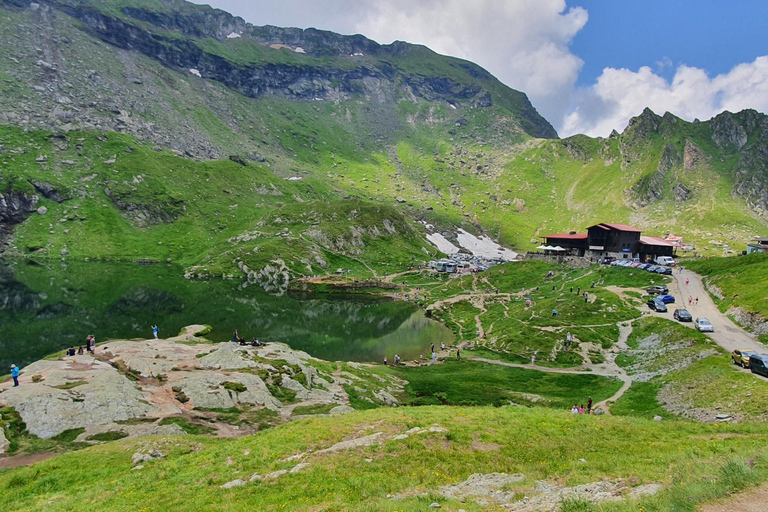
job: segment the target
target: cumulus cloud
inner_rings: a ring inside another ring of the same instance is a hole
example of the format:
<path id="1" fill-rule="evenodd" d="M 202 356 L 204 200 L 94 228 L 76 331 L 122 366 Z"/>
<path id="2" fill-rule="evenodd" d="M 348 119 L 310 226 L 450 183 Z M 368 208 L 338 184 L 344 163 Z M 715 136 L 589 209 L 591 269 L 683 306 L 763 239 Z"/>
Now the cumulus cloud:
<path id="1" fill-rule="evenodd" d="M 627 124 L 630 118 L 637 115 L 647 106 L 659 114 L 669 111 L 686 120 L 711 118 L 724 110 L 737 111 L 747 108 L 768 111 L 768 56 L 763 56 L 750 63 L 739 64 L 727 73 L 710 78 L 704 69 L 682 65 L 677 68 L 673 78 L 669 81 L 653 72 L 650 67 L 641 67 L 637 72 L 626 69 L 605 68 L 593 86 L 578 91 L 575 96 L 575 106 L 565 118 L 560 135 L 583 133 L 594 136 L 606 136 L 614 129 L 621 131 Z"/>
<path id="2" fill-rule="evenodd" d="M 582 66 L 582 60 L 570 52 L 569 45 L 588 20 L 587 10 L 579 7 L 568 8 L 565 0 L 385 0 L 339 0 L 320 2 L 316 0 L 294 0 L 279 2 L 268 0 L 209 0 L 212 5 L 241 16 L 251 23 L 320 28 L 348 34 L 360 33 L 385 45 L 397 40 L 426 45 L 435 51 L 476 62 L 487 69 L 504 83 L 527 94 L 540 113 L 557 126 L 570 106 L 570 97 Z"/>
<path id="3" fill-rule="evenodd" d="M 583 61 L 569 50 L 573 39 L 586 25 L 589 13 L 581 7 L 568 7 L 565 0 L 317 0 L 205 0 L 215 7 L 222 8 L 258 25 L 313 27 L 348 34 L 359 33 L 385 44 L 400 40 L 426 45 L 437 52 L 470 60 L 483 66 L 506 84 L 527 94 L 540 113 L 551 122 L 562 136 L 578 133 L 606 136 L 614 129 L 622 131 L 629 119 L 648 107 L 659 113 L 669 111 L 685 119 L 708 119 L 725 109 L 735 111 L 748 107 L 768 112 L 768 56 L 737 66 L 727 73 L 710 78 L 705 70 L 683 65 L 677 67 L 670 81 L 660 75 L 675 67 L 668 58 L 637 70 L 605 68 L 594 84 L 587 87 L 575 88 Z"/>

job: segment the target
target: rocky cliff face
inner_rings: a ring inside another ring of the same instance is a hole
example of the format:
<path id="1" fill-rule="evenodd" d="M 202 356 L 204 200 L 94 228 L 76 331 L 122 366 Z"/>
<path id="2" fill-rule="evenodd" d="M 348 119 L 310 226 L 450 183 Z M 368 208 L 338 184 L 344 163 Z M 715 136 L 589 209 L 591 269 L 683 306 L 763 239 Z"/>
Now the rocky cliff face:
<path id="1" fill-rule="evenodd" d="M 76 19 L 87 33 L 112 46 L 148 57 L 169 68 L 221 84 L 250 98 L 280 98 L 302 101 L 316 101 L 360 99 L 381 104 L 394 104 L 403 97 L 418 101 L 447 103 L 456 108 L 471 106 L 490 107 L 496 104 L 510 109 L 524 131 L 533 137 L 557 138 L 556 131 L 534 109 L 524 94 L 507 88 L 477 65 L 436 54 L 425 48 L 400 42 L 389 45 L 380 45 L 362 36 L 343 36 L 326 31 L 253 26 L 222 11 L 171 0 L 148 2 L 126 2 L 121 10 L 93 1 L 51 0 L 35 3 L 22 0 L 1 0 L 0 5 L 36 11 L 38 17 L 49 18 L 66 15 Z M 62 72 L 57 63 L 42 59 L 50 73 Z M 121 106 L 116 111 L 128 109 Z"/>
<path id="2" fill-rule="evenodd" d="M 37 210 L 38 195 L 30 194 L 23 192 L 16 192 L 12 190 L 0 194 L 0 254 L 4 251 L 5 246 L 10 238 L 13 226 L 24 221 L 28 215 Z"/>

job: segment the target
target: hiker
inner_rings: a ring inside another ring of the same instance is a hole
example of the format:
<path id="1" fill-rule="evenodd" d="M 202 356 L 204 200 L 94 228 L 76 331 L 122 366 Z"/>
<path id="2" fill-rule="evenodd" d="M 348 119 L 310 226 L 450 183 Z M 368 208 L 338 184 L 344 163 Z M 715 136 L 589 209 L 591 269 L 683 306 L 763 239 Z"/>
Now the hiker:
<path id="1" fill-rule="evenodd" d="M 435 352 L 435 348 L 434 343 L 431 343 L 431 352 L 433 353 Z"/>
<path id="2" fill-rule="evenodd" d="M 82 355 L 84 354 L 84 350 L 82 346 L 81 346 L 78 348 L 77 355 Z"/>
<path id="3" fill-rule="evenodd" d="M 384 357 L 384 366 L 387 366 L 388 365 L 388 361 L 386 355 Z"/>
<path id="4" fill-rule="evenodd" d="M 596 282 L 594 281 L 592 281 L 591 286 L 591 288 L 595 288 L 596 284 Z"/>
<path id="5" fill-rule="evenodd" d="M 592 397 L 590 396 L 587 403 L 587 414 L 591 414 L 592 407 L 593 401 Z"/>
<path id="6" fill-rule="evenodd" d="M 236 343 L 239 341 L 239 337 L 238 332 L 236 329 L 233 334 L 233 338 L 232 341 Z"/>
<path id="7" fill-rule="evenodd" d="M 11 375 L 14 382 L 14 387 L 18 387 L 19 386 L 18 379 L 20 372 L 18 367 L 14 364 L 12 364 L 11 367 Z"/>
<path id="8" fill-rule="evenodd" d="M 577 290 L 577 295 L 579 295 L 582 293 L 580 292 L 581 288 L 579 286 Z"/>
<path id="9" fill-rule="evenodd" d="M 461 348 L 457 347 L 457 351 L 456 356 L 457 356 L 457 360 L 461 360 L 460 353 L 460 349 Z"/>
<path id="10" fill-rule="evenodd" d="M 585 411 L 584 406 L 582 403 L 581 406 L 579 408 L 579 414 L 584 414 Z"/>
<path id="11" fill-rule="evenodd" d="M 687 277 L 685 284 L 688 285 L 689 285 L 689 280 Z"/>
<path id="12" fill-rule="evenodd" d="M 251 343 L 251 346 L 255 346 L 258 347 L 262 345 L 256 337 L 253 337 L 253 339 Z"/>
<path id="13" fill-rule="evenodd" d="M 153 325 L 152 327 L 152 331 L 154 338 L 154 339 L 158 339 L 158 333 L 159 329 L 157 325 Z"/>
<path id="14" fill-rule="evenodd" d="M 571 285 L 570 289 L 570 293 L 573 293 L 573 288 Z"/>
<path id="15" fill-rule="evenodd" d="M 441 342 L 441 349 L 444 350 L 445 350 L 446 346 L 445 348 L 445 343 L 443 342 Z"/>
<path id="16" fill-rule="evenodd" d="M 569 330 L 567 333 L 566 340 L 568 345 L 570 345 L 572 341 L 572 336 Z"/>
<path id="17" fill-rule="evenodd" d="M 532 366 L 535 365 L 535 355 L 532 355 L 531 360 L 531 364 Z"/>
<path id="18" fill-rule="evenodd" d="M 692 300 L 693 300 L 692 296 L 689 296 L 688 299 L 688 305 L 690 306 L 692 304 Z"/>
<path id="19" fill-rule="evenodd" d="M 73 347 L 68 349 L 67 348 L 66 355 L 70 357 L 71 357 L 76 355 L 76 351 Z"/>
<path id="20" fill-rule="evenodd" d="M 557 310 L 555 309 L 552 310 L 552 315 L 553 317 L 557 316 Z"/>
<path id="21" fill-rule="evenodd" d="M 694 305 L 696 305 L 697 307 L 699 299 L 697 296 L 694 300 Z"/>
<path id="22" fill-rule="evenodd" d="M 420 358 L 419 363 L 421 366 L 423 363 L 423 354 L 420 354 Z"/>
<path id="23" fill-rule="evenodd" d="M 437 357 L 435 352 L 433 352 L 432 355 L 432 364 L 435 364 L 436 362 L 436 357 Z"/>
<path id="24" fill-rule="evenodd" d="M 571 409 L 571 414 L 578 414 L 578 407 L 575 403 L 574 405 Z"/>
<path id="25" fill-rule="evenodd" d="M 246 341 L 244 337 L 240 337 L 238 341 L 240 346 L 245 346 L 247 345 Z"/>
<path id="26" fill-rule="evenodd" d="M 400 361 L 400 357 L 397 353 L 394 358 L 394 365 L 397 366 L 399 365 Z"/>

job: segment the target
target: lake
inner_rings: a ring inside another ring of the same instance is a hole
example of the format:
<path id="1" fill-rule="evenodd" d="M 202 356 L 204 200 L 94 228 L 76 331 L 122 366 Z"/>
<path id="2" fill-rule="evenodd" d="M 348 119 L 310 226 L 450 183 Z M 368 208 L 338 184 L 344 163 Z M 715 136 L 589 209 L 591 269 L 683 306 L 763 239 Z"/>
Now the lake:
<path id="1" fill-rule="evenodd" d="M 206 324 L 214 328 L 206 337 L 214 341 L 229 341 L 235 329 L 248 340 L 281 341 L 321 359 L 367 362 L 380 362 L 386 356 L 391 361 L 397 352 L 404 360 L 417 358 L 421 352 L 428 357 L 430 343 L 453 343 L 453 333 L 440 323 L 425 317 L 423 312 L 410 303 L 355 296 L 338 296 L 319 294 L 272 296 L 255 286 L 243 287 L 239 280 L 186 280 L 181 267 L 168 265 L 142 266 L 131 264 L 49 262 L 43 265 L 29 262 L 4 262 L 0 261 L 0 368 L 7 368 L 13 363 L 22 366 L 59 350 L 83 345 L 87 334 L 95 334 L 98 343 L 109 339 L 152 338 L 151 325 L 158 324 L 161 337 L 176 336 L 185 325 Z"/>

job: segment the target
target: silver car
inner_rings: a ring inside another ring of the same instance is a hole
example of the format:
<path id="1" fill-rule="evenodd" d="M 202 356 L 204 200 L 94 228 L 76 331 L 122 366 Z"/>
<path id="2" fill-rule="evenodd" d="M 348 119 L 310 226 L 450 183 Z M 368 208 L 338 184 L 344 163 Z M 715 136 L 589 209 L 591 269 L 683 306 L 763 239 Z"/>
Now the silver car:
<path id="1" fill-rule="evenodd" d="M 714 332 L 714 328 L 710 322 L 707 318 L 696 318 L 694 324 L 696 329 L 702 332 Z"/>

